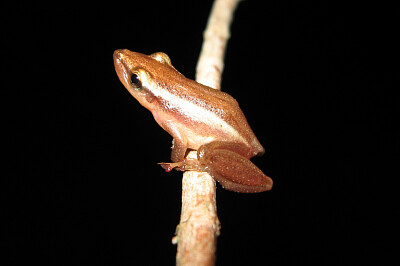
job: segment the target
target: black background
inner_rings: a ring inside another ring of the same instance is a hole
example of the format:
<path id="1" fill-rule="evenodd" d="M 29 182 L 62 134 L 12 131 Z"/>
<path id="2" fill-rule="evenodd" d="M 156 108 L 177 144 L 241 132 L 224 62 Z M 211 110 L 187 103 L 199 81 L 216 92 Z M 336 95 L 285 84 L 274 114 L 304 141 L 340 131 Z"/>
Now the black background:
<path id="1" fill-rule="evenodd" d="M 1 218 L 6 224 L 2 226 L 1 249 L 6 251 L 3 265 L 16 265 L 36 262 L 45 265 L 174 265 L 176 247 L 170 243 L 180 216 L 181 172 L 166 173 L 155 163 L 169 160 L 171 137 L 156 124 L 150 113 L 138 104 L 119 82 L 113 67 L 112 54 L 115 49 L 125 48 L 148 54 L 158 51 L 167 53 L 178 70 L 192 79 L 212 1 L 115 1 L 90 5 L 57 2 L 42 4 L 3 4 L 2 17 L 2 81 L 3 148 L 1 188 L 2 204 Z M 254 131 L 266 150 L 266 155 L 252 160 L 275 181 L 273 191 L 251 195 L 234 193 L 217 188 L 218 213 L 222 224 L 221 235 L 218 240 L 217 265 L 366 265 L 375 258 L 386 259 L 388 239 L 399 229 L 389 226 L 398 208 L 387 208 L 394 199 L 392 180 L 398 179 L 398 173 L 390 170 L 399 166 L 399 135 L 398 99 L 393 92 L 399 71 L 396 45 L 398 10 L 392 6 L 332 2 L 276 1 L 243 1 L 237 10 L 227 51 L 222 88 L 238 100 Z"/>

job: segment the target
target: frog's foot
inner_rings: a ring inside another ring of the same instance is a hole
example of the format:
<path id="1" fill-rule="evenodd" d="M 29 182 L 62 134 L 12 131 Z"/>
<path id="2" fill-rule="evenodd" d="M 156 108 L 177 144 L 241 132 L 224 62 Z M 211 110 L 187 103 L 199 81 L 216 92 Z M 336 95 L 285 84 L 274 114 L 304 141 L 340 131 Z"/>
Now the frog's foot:
<path id="1" fill-rule="evenodd" d="M 200 165 L 198 160 L 192 159 L 186 159 L 184 160 L 179 162 L 171 163 L 167 163 L 161 162 L 163 163 L 157 163 L 167 172 L 173 171 L 171 170 L 174 169 L 174 168 L 179 171 L 186 171 L 190 170 L 199 171 L 204 171 L 205 169 L 205 167 Z"/>
<path id="2" fill-rule="evenodd" d="M 183 166 L 184 162 L 182 161 L 183 162 L 171 163 L 163 163 L 165 162 L 157 163 L 167 172 L 173 171 L 171 170 L 175 168 L 178 170 L 181 170 L 182 172 L 181 167 Z"/>

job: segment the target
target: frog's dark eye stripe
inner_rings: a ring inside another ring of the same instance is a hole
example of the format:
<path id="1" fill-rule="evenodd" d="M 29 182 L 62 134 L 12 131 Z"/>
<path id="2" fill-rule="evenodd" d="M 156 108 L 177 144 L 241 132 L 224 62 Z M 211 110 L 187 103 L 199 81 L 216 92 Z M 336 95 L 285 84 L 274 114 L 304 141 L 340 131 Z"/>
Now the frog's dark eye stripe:
<path id="1" fill-rule="evenodd" d="M 138 75 L 133 73 L 131 76 L 130 80 L 132 85 L 136 88 L 140 89 L 142 85 L 140 79 Z"/>

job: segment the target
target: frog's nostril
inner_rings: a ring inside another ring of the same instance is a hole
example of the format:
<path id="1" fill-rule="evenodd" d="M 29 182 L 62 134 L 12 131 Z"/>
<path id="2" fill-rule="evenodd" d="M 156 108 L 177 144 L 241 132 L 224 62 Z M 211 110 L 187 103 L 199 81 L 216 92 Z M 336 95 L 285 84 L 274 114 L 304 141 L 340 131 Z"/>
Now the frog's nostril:
<path id="1" fill-rule="evenodd" d="M 114 61 L 121 59 L 122 51 L 121 49 L 117 49 L 119 50 L 115 50 L 113 54 Z"/>

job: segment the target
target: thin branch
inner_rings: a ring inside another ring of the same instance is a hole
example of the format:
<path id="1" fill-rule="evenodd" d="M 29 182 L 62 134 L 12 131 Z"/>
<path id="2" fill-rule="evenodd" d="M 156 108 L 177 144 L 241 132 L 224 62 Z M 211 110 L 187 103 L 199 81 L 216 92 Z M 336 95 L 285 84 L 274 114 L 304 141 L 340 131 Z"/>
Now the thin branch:
<path id="1" fill-rule="evenodd" d="M 204 33 L 204 40 L 201 52 L 197 66 L 196 81 L 213 88 L 220 90 L 221 77 L 224 65 L 224 58 L 226 45 L 230 35 L 229 29 L 235 9 L 240 0 L 215 0 L 208 22 L 207 28 Z"/>
<path id="2" fill-rule="evenodd" d="M 215 180 L 205 172 L 188 171 L 183 173 L 182 188 L 182 206 L 180 222 L 177 228 L 176 237 L 173 238 L 173 242 L 178 244 L 176 259 L 176 264 L 181 266 L 192 265 L 214 265 L 215 261 L 216 244 L 216 240 L 219 233 L 220 224 L 217 216 Z M 204 35 L 204 40 L 200 56 L 197 67 L 196 81 L 216 89 L 220 89 L 221 77 L 224 65 L 223 62 L 226 45 L 230 35 L 229 30 L 235 8 L 240 0 L 215 0 Z M 196 152 L 190 152 L 188 157 L 196 158 Z"/>

